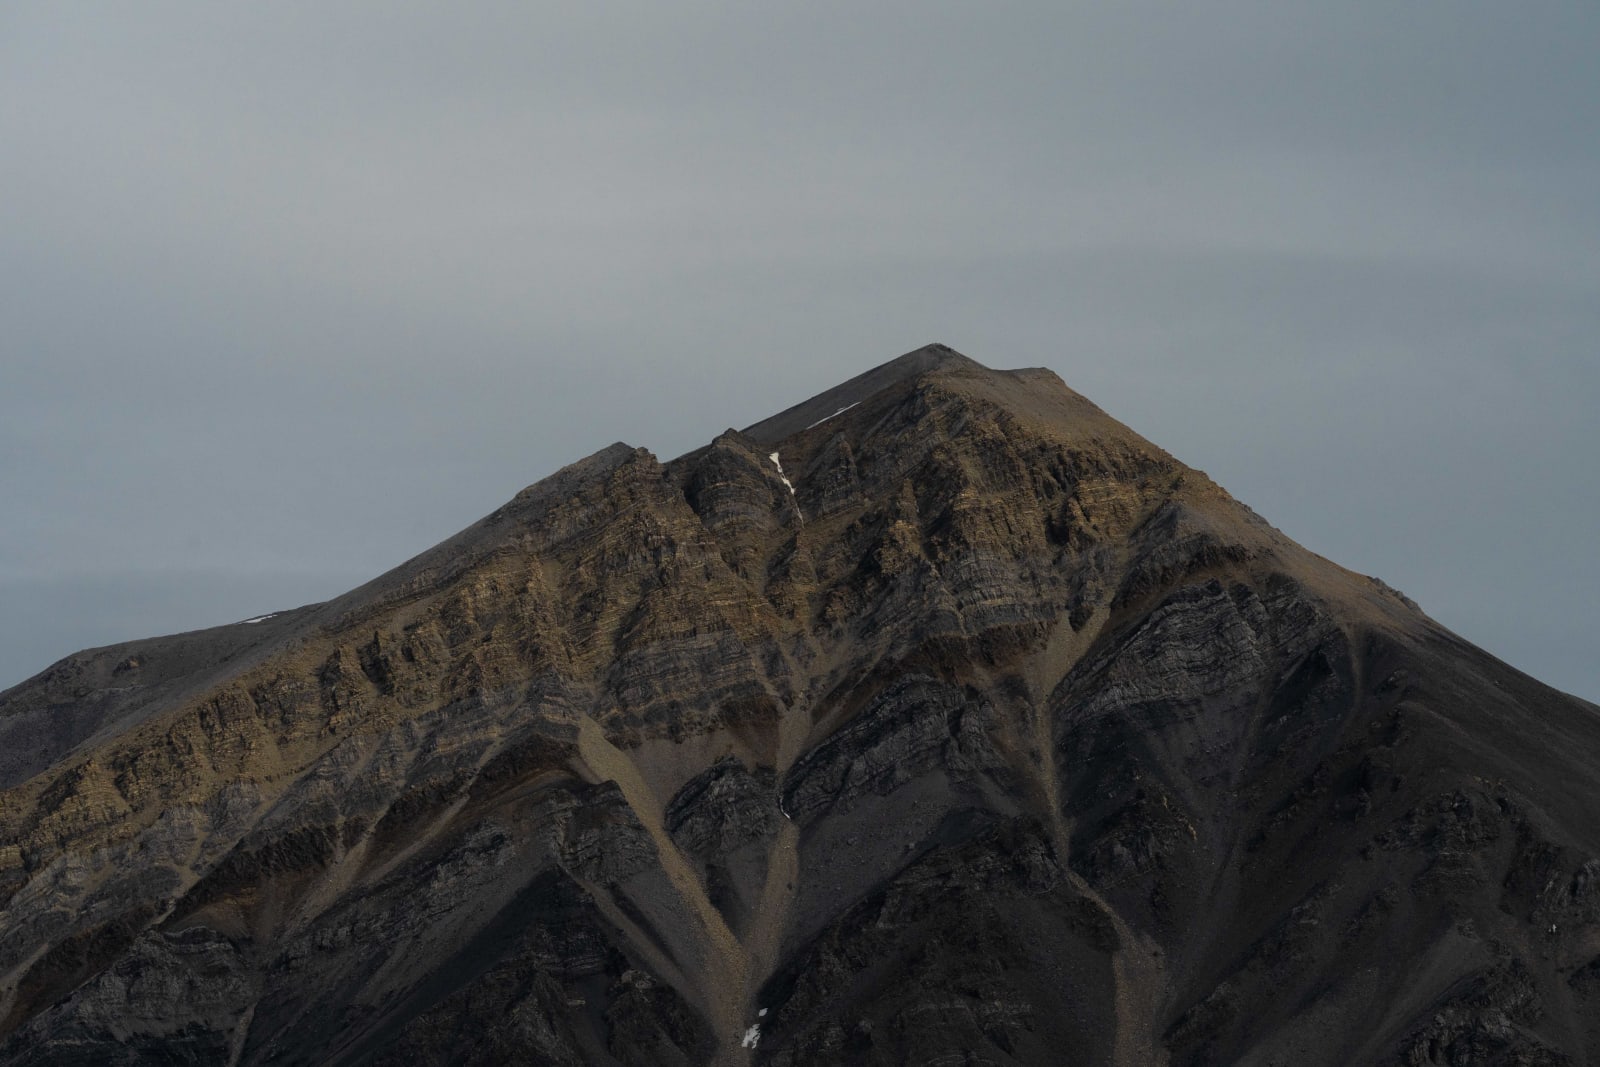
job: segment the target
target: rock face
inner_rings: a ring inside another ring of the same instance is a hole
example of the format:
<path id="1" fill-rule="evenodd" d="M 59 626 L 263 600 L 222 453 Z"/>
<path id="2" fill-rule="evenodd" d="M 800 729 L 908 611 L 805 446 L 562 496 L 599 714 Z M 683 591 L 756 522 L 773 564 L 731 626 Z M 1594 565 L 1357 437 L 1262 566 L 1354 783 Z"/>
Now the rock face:
<path id="1" fill-rule="evenodd" d="M 932 345 L 672 462 L 617 444 L 537 484 L 452 540 L 340 599 L 230 627 L 77 654 L 0 699 L 0 1064 L 1279 1064 L 1576 1064 L 1600 1062 L 1600 709 L 1542 686 L 1448 633 L 1389 588 L 1303 551 L 1209 481 L 1110 419 L 1046 371 L 996 372 Z"/>

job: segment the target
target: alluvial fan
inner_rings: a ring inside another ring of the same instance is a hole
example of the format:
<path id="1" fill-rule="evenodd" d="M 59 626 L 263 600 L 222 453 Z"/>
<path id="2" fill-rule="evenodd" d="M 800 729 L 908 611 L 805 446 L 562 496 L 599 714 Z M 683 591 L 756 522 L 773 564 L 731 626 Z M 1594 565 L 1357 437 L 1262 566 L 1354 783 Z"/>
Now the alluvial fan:
<path id="1" fill-rule="evenodd" d="M 1447 632 L 1394 590 L 1302 550 L 1213 483 L 1111 419 L 1045 370 L 997 372 L 933 344 L 669 463 L 618 443 L 539 482 L 460 535 L 340 599 L 211 630 L 84 651 L 0 696 L 0 1056 L 4 1064 L 1275 1064 L 1600 1064 L 1600 708 L 1547 688 Z"/>

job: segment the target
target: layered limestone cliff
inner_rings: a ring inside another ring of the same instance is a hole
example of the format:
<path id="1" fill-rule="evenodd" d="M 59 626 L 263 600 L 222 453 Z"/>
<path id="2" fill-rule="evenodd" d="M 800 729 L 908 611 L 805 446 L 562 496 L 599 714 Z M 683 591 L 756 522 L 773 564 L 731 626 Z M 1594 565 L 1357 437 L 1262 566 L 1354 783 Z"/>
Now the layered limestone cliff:
<path id="1" fill-rule="evenodd" d="M 932 345 L 670 463 L 619 443 L 542 481 L 452 540 L 340 599 L 230 627 L 77 654 L 0 697 L 0 1059 L 8 1064 L 789 1064 L 1550 1064 L 1600 1061 L 1600 709 L 1546 688 L 1444 631 L 1391 589 L 1301 550 L 1210 481 L 1109 418 L 1046 371 L 996 372 Z"/>

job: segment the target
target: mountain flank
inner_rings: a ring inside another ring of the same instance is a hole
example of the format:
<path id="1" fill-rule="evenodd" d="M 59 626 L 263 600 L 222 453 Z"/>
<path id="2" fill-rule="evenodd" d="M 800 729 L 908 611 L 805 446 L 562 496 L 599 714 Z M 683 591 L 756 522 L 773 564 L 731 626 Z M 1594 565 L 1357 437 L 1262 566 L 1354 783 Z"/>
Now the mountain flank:
<path id="1" fill-rule="evenodd" d="M 932 344 L 668 463 L 619 442 L 539 482 L 452 539 L 338 599 L 221 628 L 80 652 L 0 696 L 0 1064 L 1117 1064 L 1588 1064 L 1600 1052 L 1600 709 L 1532 680 L 1440 627 L 1394 590 L 1303 550 L 1208 479 L 1121 425 L 1045 370 L 996 371 Z"/>

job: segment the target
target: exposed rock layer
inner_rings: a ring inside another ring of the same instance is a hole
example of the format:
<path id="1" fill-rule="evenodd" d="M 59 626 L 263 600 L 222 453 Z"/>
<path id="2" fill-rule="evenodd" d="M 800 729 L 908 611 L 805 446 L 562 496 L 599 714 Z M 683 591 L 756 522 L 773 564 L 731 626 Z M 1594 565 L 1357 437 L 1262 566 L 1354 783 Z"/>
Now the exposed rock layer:
<path id="1" fill-rule="evenodd" d="M 1305 553 L 1211 483 L 1110 419 L 1045 371 L 995 372 L 933 345 L 670 463 L 618 444 L 537 484 L 458 537 L 339 600 L 232 627 L 80 653 L 0 698 L 0 1063 L 1111 1064 L 1600 1063 L 1600 709 L 1546 688 L 1442 630 L 1391 589 Z"/>

